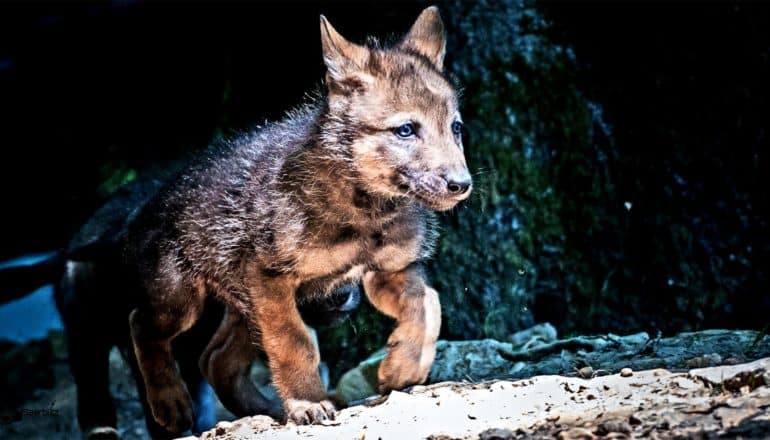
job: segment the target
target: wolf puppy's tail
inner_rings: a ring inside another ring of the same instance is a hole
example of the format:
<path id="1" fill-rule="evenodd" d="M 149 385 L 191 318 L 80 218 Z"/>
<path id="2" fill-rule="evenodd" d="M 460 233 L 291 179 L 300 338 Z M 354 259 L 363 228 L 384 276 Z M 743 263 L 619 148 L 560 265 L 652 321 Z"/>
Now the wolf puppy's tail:
<path id="1" fill-rule="evenodd" d="M 29 264 L 20 263 L 16 264 L 0 265 L 0 305 L 32 293 L 35 289 L 43 285 L 56 282 L 62 273 L 64 260 L 62 252 L 52 252 Z"/>

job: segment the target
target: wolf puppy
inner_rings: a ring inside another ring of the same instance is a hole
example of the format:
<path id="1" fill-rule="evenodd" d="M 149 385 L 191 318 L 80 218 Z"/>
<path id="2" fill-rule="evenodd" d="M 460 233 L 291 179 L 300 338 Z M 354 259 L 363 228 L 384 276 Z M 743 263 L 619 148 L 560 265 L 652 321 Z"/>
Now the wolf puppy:
<path id="1" fill-rule="evenodd" d="M 113 347 L 118 347 L 135 380 L 149 435 L 156 439 L 179 437 L 180 431 L 171 432 L 157 423 L 147 402 L 144 381 L 135 356 L 128 323 L 130 314 L 142 301 L 142 282 L 135 272 L 126 267 L 123 257 L 126 234 L 137 216 L 164 185 L 164 180 L 144 178 L 123 187 L 87 220 L 65 248 L 32 265 L 0 268 L 0 291 L 21 293 L 54 282 L 56 303 L 65 326 L 70 368 L 76 384 L 78 421 L 86 439 L 119 439 L 116 413 L 110 393 L 109 356 Z M 205 381 L 211 384 L 224 406 L 238 417 L 260 414 L 283 418 L 282 404 L 261 394 L 250 379 L 249 372 L 253 359 L 265 356 L 249 339 L 248 330 L 240 314 L 228 309 L 215 297 L 209 296 L 201 316 L 192 328 L 173 340 L 172 347 L 180 374 L 192 396 L 195 413 L 194 432 L 200 432 L 213 428 L 215 413 Z M 360 301 L 361 289 L 357 283 L 342 285 L 332 292 L 321 295 L 308 291 L 313 285 L 304 285 L 298 306 L 302 319 L 312 325 L 331 325 L 341 322 L 354 311 Z"/>
<path id="2" fill-rule="evenodd" d="M 229 310 L 218 335 L 212 339 L 219 356 L 208 352 L 203 371 L 240 370 L 231 364 L 245 344 L 258 344 L 267 356 L 274 383 L 283 402 L 286 419 L 299 424 L 312 423 L 334 417 L 335 408 L 327 396 L 318 374 L 319 353 L 296 308 L 303 295 L 325 295 L 344 284 L 361 280 L 370 303 L 397 322 L 378 374 L 381 393 L 425 381 L 431 366 L 440 325 L 440 307 L 437 292 L 427 285 L 419 263 L 430 256 L 436 235 L 432 211 L 449 210 L 470 194 L 471 180 L 463 154 L 462 127 L 455 90 L 442 73 L 445 50 L 444 27 L 436 8 L 427 8 L 401 42 L 391 47 L 366 47 L 348 42 L 321 16 L 321 36 L 327 88 L 325 97 L 290 114 L 286 120 L 225 143 L 155 196 L 128 232 L 126 257 L 143 281 L 144 302 L 130 314 L 132 340 L 154 418 L 172 432 L 185 430 L 191 423 L 190 398 L 172 358 L 171 341 L 196 323 L 208 295 L 219 297 Z M 249 330 L 244 337 L 227 336 L 241 318 Z"/>

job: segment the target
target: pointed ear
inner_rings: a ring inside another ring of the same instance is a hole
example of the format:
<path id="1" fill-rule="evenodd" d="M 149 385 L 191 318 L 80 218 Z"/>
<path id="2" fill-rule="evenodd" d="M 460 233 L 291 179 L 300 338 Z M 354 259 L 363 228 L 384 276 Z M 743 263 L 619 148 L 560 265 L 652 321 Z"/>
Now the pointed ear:
<path id="1" fill-rule="evenodd" d="M 357 76 L 362 72 L 362 68 L 368 56 L 368 50 L 364 47 L 355 44 L 348 41 L 336 31 L 325 17 L 321 14 L 320 19 L 321 41 L 322 45 L 323 59 L 327 69 L 327 82 L 342 82 L 349 78 Z"/>
<path id="2" fill-rule="evenodd" d="M 437 7 L 433 6 L 425 9 L 417 19 L 406 36 L 400 44 L 400 47 L 419 53 L 429 59 L 439 71 L 443 71 L 443 63 L 446 44 L 444 26 Z"/>

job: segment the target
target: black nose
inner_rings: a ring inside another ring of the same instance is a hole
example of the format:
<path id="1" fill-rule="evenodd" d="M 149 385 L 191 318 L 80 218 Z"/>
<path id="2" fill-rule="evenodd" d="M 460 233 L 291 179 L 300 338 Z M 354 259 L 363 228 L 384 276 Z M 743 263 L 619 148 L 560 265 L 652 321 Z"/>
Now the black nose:
<path id="1" fill-rule="evenodd" d="M 469 179 L 458 180 L 452 179 L 447 179 L 447 189 L 451 194 L 456 195 L 460 195 L 466 193 L 470 187 L 473 182 Z"/>

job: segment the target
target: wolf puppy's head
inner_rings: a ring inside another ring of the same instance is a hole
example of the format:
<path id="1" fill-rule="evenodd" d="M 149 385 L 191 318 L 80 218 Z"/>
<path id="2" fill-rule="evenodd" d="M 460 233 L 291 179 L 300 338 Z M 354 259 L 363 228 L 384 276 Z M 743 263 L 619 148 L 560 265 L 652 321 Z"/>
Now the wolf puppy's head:
<path id="1" fill-rule="evenodd" d="M 463 153 L 462 126 L 455 89 L 442 73 L 445 50 L 444 27 L 437 8 L 431 7 L 424 10 L 401 42 L 388 48 L 362 46 L 347 41 L 321 15 L 321 37 L 328 90 L 329 120 L 333 127 L 326 134 L 329 143 L 343 146 L 356 172 L 357 183 L 371 193 L 387 197 L 411 197 L 427 207 L 438 210 L 448 210 L 470 194 L 472 183 Z"/>

